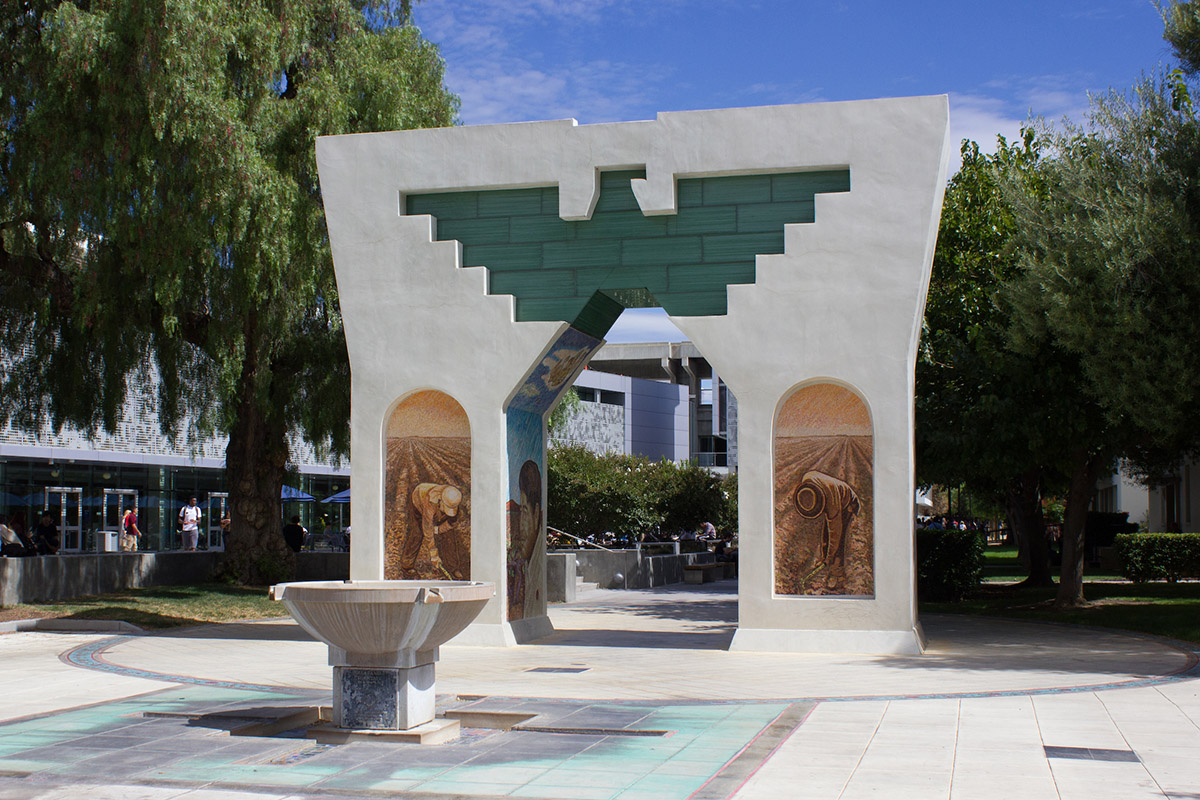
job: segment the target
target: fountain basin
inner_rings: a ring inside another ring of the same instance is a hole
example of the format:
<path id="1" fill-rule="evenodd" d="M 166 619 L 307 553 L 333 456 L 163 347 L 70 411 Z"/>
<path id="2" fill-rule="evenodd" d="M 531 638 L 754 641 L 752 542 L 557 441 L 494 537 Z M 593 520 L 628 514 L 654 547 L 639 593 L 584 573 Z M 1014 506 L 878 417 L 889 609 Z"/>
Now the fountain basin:
<path id="1" fill-rule="evenodd" d="M 495 594 L 494 583 L 469 581 L 318 581 L 277 584 L 271 588 L 271 598 L 283 602 L 293 617 L 309 633 L 329 646 L 329 664 L 333 666 L 334 724 L 340 728 L 378 731 L 408 730 L 431 722 L 434 718 L 435 670 L 439 647 L 467 627 Z"/>
<path id="2" fill-rule="evenodd" d="M 330 665 L 409 667 L 437 661 L 437 648 L 467 627 L 495 593 L 494 584 L 474 581 L 316 581 L 278 584 L 271 589 L 272 598 L 283 602 L 297 622 L 310 634 L 330 646 Z"/>

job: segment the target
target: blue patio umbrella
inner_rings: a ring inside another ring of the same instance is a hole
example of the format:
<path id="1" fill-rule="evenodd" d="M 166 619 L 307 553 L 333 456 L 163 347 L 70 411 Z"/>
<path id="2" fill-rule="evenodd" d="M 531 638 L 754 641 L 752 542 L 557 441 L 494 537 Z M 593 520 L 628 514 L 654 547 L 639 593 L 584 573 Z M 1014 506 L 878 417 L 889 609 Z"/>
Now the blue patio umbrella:
<path id="1" fill-rule="evenodd" d="M 27 504 L 27 500 L 25 497 L 7 492 L 0 492 L 0 502 L 5 506 L 23 506 Z"/>
<path id="2" fill-rule="evenodd" d="M 285 485 L 282 487 L 281 498 L 282 501 L 298 502 L 310 502 L 315 500 L 314 497 L 290 486 Z"/>
<path id="3" fill-rule="evenodd" d="M 350 489 L 346 489 L 322 500 L 321 502 L 324 503 L 345 504 L 350 502 Z"/>

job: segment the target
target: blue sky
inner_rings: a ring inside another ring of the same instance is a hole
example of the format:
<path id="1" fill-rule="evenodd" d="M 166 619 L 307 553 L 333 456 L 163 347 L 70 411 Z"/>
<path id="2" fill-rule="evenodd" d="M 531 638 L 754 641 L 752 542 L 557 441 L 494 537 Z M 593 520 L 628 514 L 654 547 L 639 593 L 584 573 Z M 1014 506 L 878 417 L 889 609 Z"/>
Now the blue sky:
<path id="1" fill-rule="evenodd" d="M 661 111 L 938 94 L 950 96 L 952 135 L 990 145 L 998 132 L 1013 137 L 1028 117 L 1082 119 L 1090 94 L 1128 86 L 1171 59 L 1158 13 L 1150 0 L 1098 0 L 1094 2 L 988 2 L 925 0 L 918 2 L 769 0 L 426 0 L 415 7 L 415 20 L 426 37 L 439 45 L 446 61 L 448 87 L 462 98 L 461 120 L 466 125 L 575 117 L 582 123 L 651 119 Z M 660 313 L 627 314 L 608 337 L 611 342 L 681 338 Z"/>

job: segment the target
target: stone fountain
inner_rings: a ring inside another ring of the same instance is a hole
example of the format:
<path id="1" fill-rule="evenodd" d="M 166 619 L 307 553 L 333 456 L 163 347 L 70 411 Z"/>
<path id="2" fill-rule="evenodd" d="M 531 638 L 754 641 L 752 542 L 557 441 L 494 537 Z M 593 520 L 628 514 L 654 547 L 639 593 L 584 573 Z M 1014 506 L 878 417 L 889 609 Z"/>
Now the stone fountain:
<path id="1" fill-rule="evenodd" d="M 435 667 L 439 647 L 467 627 L 495 594 L 494 584 L 474 581 L 380 580 L 376 581 L 316 581 L 278 584 L 271 589 L 271 597 L 283 603 L 302 628 L 329 647 L 329 663 L 333 668 L 332 725 L 344 734 L 354 731 L 374 733 L 413 731 L 435 722 Z M 418 735 L 416 741 L 428 741 Z"/>

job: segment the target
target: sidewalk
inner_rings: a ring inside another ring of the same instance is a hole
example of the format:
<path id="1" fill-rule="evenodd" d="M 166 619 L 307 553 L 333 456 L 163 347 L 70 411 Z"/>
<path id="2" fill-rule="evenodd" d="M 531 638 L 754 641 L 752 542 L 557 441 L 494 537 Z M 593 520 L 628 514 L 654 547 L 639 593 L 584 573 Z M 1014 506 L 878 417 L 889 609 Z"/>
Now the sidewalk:
<path id="1" fill-rule="evenodd" d="M 328 702 L 331 680 L 324 649 L 290 622 L 236 623 L 140 636 L 22 633 L 0 636 L 0 676 L 8 689 L 0 726 L 0 798 L 191 798 L 406 797 L 698 798 L 1141 798 L 1200 798 L 1200 700 L 1195 653 L 1164 640 L 1082 628 L 945 616 L 922 619 L 931 643 L 926 655 L 907 657 L 821 656 L 727 652 L 736 616 L 736 583 L 728 582 L 637 592 L 595 591 L 550 612 L 557 632 L 533 645 L 507 649 L 444 646 L 437 670 L 442 708 L 471 704 L 538 714 L 539 732 L 466 729 L 458 742 L 445 745 L 315 745 L 294 733 L 271 737 L 230 736 L 228 718 Z"/>

